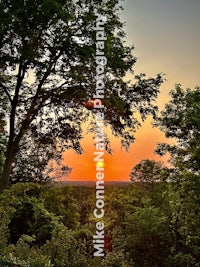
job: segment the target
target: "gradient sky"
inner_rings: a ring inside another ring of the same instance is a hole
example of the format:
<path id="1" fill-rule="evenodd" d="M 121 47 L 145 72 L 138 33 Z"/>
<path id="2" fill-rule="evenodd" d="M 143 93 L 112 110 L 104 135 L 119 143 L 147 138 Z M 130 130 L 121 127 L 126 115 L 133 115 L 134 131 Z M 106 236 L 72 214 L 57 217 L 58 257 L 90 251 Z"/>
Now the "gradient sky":
<path id="1" fill-rule="evenodd" d="M 154 76 L 158 73 L 163 72 L 167 80 L 161 87 L 161 92 L 157 102 L 162 109 L 165 103 L 169 100 L 168 92 L 174 87 L 175 83 L 181 83 L 184 88 L 193 88 L 197 85 L 200 85 L 200 15 L 200 0 L 127 0 L 123 3 L 124 9 L 121 15 L 123 21 L 126 22 L 125 31 L 127 34 L 127 43 L 130 45 L 134 44 L 135 48 L 133 53 L 137 58 L 137 62 L 134 69 L 135 74 L 143 72 L 150 76 Z M 157 143 L 165 141 L 164 134 L 157 129 L 152 129 L 151 122 L 149 118 L 136 133 L 136 140 L 128 152 L 120 150 L 120 140 L 112 137 L 111 142 L 112 148 L 114 151 L 113 156 L 105 155 L 105 180 L 129 180 L 129 174 L 133 166 L 138 163 L 143 159 L 154 159 L 166 162 L 167 158 L 161 158 L 155 155 L 154 152 Z M 83 155 L 77 155 L 71 150 L 64 152 L 64 159 L 66 164 L 73 168 L 72 173 L 64 179 L 71 180 L 95 180 L 95 165 L 93 161 L 93 157 L 94 148 L 92 134 L 87 134 L 81 143 L 83 147 L 84 151 Z"/>

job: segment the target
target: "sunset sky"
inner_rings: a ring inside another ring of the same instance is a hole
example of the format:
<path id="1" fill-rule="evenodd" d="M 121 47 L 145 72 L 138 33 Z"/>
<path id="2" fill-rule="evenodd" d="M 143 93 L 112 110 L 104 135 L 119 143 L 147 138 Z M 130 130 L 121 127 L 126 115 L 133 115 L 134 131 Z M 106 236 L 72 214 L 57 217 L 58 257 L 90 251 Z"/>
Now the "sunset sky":
<path id="1" fill-rule="evenodd" d="M 135 74 L 143 72 L 150 76 L 154 76 L 158 73 L 164 72 L 167 80 L 161 87 L 161 91 L 158 101 L 161 110 L 169 99 L 168 93 L 173 88 L 175 83 L 181 83 L 184 88 L 193 88 L 197 85 L 200 85 L 200 33 L 199 29 L 200 25 L 200 0 L 127 0 L 123 3 L 124 9 L 121 15 L 122 20 L 126 22 L 125 31 L 127 34 L 127 43 L 130 45 L 134 44 L 135 48 L 133 53 L 137 58 L 137 62 L 134 68 Z M 113 155 L 105 155 L 105 180 L 114 180 L 116 181 L 129 180 L 129 174 L 133 166 L 140 162 L 143 159 L 154 159 L 163 161 L 167 160 L 154 155 L 154 151 L 157 143 L 165 141 L 164 134 L 157 129 L 152 128 L 150 119 L 148 119 L 138 131 L 135 136 L 137 140 L 131 146 L 128 152 L 120 150 L 120 140 L 112 137 L 111 144 L 114 151 Z M 85 152 L 81 155 L 78 155 L 74 152 L 70 150 L 64 153 L 64 157 L 65 163 L 73 169 L 72 173 L 64 179 L 71 180 L 95 180 L 95 164 L 93 160 L 94 144 L 91 134 L 87 134 L 81 143 Z"/>

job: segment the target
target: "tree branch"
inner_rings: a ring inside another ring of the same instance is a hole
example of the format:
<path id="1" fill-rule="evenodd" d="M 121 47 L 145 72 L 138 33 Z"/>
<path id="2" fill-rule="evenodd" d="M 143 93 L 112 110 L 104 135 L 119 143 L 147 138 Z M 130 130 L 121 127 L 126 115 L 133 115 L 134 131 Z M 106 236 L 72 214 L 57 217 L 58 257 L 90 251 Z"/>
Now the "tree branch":
<path id="1" fill-rule="evenodd" d="M 30 124 L 34 119 L 41 107 L 42 107 L 43 103 L 42 103 L 38 106 L 36 106 L 37 100 L 43 85 L 45 81 L 48 77 L 51 74 L 53 65 L 56 64 L 57 61 L 62 54 L 63 51 L 61 49 L 60 51 L 50 64 L 46 72 L 45 72 L 43 77 L 39 83 L 36 94 L 35 95 L 32 100 L 31 106 L 27 112 L 26 116 L 22 123 L 22 125 L 19 132 L 16 136 L 14 142 L 16 147 L 18 147 L 19 143 L 21 140 L 25 132 L 27 131 Z M 48 96 L 46 96 L 46 99 L 43 99 L 43 102 L 47 100 L 48 98 Z"/>
<path id="2" fill-rule="evenodd" d="M 12 105 L 12 100 L 10 95 L 8 91 L 7 90 L 6 86 L 1 83 L 0 82 L 0 87 L 3 89 L 9 100 Z"/>
<path id="3" fill-rule="evenodd" d="M 17 83 L 15 89 L 15 93 L 11 103 L 11 107 L 10 122 L 10 131 L 9 142 L 12 142 L 13 139 L 15 134 L 15 120 L 16 110 L 18 102 L 20 87 L 21 89 L 22 82 L 24 78 L 26 70 L 26 65 L 23 66 L 22 62 L 20 62 L 19 69 L 17 77 Z"/>

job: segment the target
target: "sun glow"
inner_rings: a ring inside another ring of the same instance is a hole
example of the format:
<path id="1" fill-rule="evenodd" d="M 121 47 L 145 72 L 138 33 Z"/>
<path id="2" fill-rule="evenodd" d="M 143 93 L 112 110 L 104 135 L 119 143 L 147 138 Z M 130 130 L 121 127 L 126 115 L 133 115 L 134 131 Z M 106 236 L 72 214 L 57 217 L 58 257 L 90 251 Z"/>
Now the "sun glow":
<path id="1" fill-rule="evenodd" d="M 99 161 L 96 163 L 96 167 L 100 168 L 104 168 L 105 164 L 103 161 Z"/>

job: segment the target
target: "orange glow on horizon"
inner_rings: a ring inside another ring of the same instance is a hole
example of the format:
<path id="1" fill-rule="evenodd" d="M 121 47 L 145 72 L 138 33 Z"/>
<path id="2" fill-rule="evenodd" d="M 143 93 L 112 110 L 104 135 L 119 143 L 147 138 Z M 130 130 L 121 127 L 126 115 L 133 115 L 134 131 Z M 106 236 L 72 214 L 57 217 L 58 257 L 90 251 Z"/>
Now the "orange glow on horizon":
<path id="1" fill-rule="evenodd" d="M 164 135 L 160 130 L 152 127 L 149 119 L 144 123 L 143 127 L 138 130 L 135 135 L 136 139 L 135 143 L 132 144 L 128 152 L 121 149 L 120 139 L 113 137 L 109 132 L 109 136 L 111 141 L 111 148 L 114 150 L 112 156 L 105 152 L 104 157 L 104 161 L 94 162 L 94 153 L 95 149 L 94 142 L 92 134 L 86 134 L 81 143 L 84 151 L 82 155 L 77 155 L 74 151 L 70 150 L 66 151 L 63 156 L 64 158 L 64 163 L 73 169 L 71 174 L 67 177 L 63 177 L 63 180 L 74 181 L 96 181 L 96 166 L 104 168 L 105 180 L 108 181 L 130 181 L 129 176 L 131 169 L 143 159 L 153 159 L 159 161 L 166 162 L 169 157 L 164 157 L 162 158 L 154 154 L 153 150 L 154 151 L 158 142 L 166 142 Z"/>

